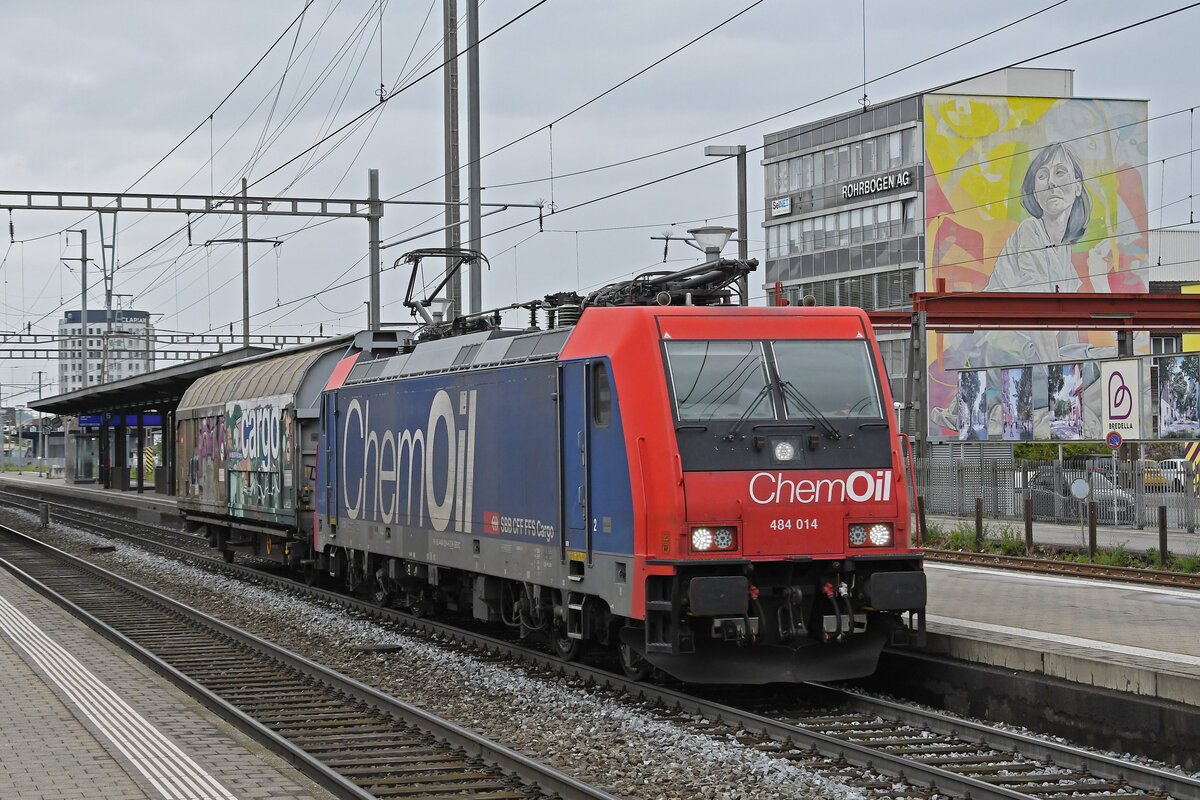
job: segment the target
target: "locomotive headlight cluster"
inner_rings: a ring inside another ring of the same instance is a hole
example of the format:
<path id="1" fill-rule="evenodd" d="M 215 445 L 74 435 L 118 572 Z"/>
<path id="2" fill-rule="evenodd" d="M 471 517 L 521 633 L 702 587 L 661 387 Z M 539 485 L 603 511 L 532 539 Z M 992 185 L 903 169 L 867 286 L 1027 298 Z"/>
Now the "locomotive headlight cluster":
<path id="1" fill-rule="evenodd" d="M 736 529 L 731 527 L 699 526 L 691 529 L 690 541 L 692 552 L 701 552 L 729 551 L 737 549 L 737 540 Z"/>
<path id="2" fill-rule="evenodd" d="M 771 449 L 773 457 L 776 462 L 786 463 L 794 461 L 798 456 L 799 450 L 797 441 L 793 439 L 776 439 L 771 441 Z"/>
<path id="3" fill-rule="evenodd" d="M 847 532 L 849 545 L 853 547 L 884 547 L 893 545 L 893 528 L 891 523 L 854 523 L 850 525 Z"/>

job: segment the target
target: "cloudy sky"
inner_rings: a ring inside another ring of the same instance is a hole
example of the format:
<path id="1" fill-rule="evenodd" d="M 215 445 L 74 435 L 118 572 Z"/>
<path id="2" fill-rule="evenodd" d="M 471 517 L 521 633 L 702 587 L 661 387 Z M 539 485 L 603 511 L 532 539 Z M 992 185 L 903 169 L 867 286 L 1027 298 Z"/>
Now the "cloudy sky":
<path id="1" fill-rule="evenodd" d="M 746 144 L 749 149 L 750 254 L 763 258 L 762 170 L 758 162 L 764 134 L 856 107 L 863 95 L 876 103 L 1013 64 L 1073 69 L 1076 95 L 1150 100 L 1150 225 L 1186 223 L 1193 212 L 1195 128 L 1189 109 L 1198 104 L 1200 8 L 1159 0 L 1016 0 L 988 5 L 937 0 L 843 3 L 790 0 L 483 0 L 480 11 L 483 201 L 513 205 L 483 219 L 483 250 L 490 260 L 480 301 L 485 309 L 564 290 L 582 290 L 663 266 L 663 235 L 707 223 L 735 224 L 735 164 L 702 155 L 706 144 Z M 0 192 L 22 191 L 229 195 L 247 178 L 252 196 L 365 198 L 369 169 L 379 169 L 384 211 L 383 321 L 411 322 L 402 302 L 409 272 L 389 267 L 405 250 L 442 245 L 442 1 L 310 0 L 102 3 L 0 0 Z M 78 235 L 67 230 L 88 229 L 91 309 L 104 307 L 99 259 L 115 254 L 114 292 L 121 307 L 150 311 L 159 330 L 186 333 L 241 331 L 241 249 L 210 241 L 241 236 L 237 219 L 176 214 L 121 212 L 115 248 L 102 251 L 96 214 L 0 210 L 12 234 L 0 242 L 0 331 L 54 333 L 64 310 L 79 308 Z M 249 236 L 281 243 L 251 245 L 251 331 L 264 334 L 329 334 L 353 330 L 365 324 L 367 229 L 362 220 L 252 219 Z M 56 365 L 10 359 L 0 350 L 0 403 L 17 406 L 35 398 L 38 368 L 56 378 Z M 699 253 L 674 243 L 667 266 L 686 267 Z M 540 227 L 537 211 L 517 204 L 547 204 Z M 461 117 L 463 163 L 466 159 L 466 114 Z"/>

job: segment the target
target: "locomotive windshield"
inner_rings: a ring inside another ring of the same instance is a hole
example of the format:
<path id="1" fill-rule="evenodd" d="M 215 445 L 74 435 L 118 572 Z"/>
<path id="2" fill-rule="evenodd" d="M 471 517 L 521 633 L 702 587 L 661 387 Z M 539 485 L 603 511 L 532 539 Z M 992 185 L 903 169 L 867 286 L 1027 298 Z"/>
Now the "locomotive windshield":
<path id="1" fill-rule="evenodd" d="M 814 415 L 802 405 L 804 398 L 828 418 L 879 418 L 883 416 L 874 367 L 866 340 L 806 340 L 802 341 L 778 341 L 771 344 L 780 379 L 786 384 L 796 388 L 797 392 L 784 392 L 787 419 L 809 419 Z"/>
<path id="2" fill-rule="evenodd" d="M 665 347 L 678 420 L 698 422 L 720 419 L 747 420 L 788 420 L 822 418 L 881 418 L 883 414 L 875 369 L 866 340 L 786 340 L 765 342 L 729 340 L 697 341 L 665 341 Z"/>
<path id="3" fill-rule="evenodd" d="M 762 342 L 721 340 L 717 341 L 667 341 L 667 352 L 674 389 L 677 414 L 680 421 L 705 421 L 715 419 L 775 419 L 776 415 Z"/>

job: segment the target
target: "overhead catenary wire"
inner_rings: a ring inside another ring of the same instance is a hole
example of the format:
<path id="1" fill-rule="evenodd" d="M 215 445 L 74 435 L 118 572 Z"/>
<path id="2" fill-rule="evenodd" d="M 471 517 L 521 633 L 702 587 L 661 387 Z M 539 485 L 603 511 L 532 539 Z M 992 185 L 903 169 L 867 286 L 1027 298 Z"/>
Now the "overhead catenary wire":
<path id="1" fill-rule="evenodd" d="M 593 102 L 601 97 L 602 97 L 609 93 L 618 87 L 626 83 L 634 77 L 638 75 L 643 74 L 646 70 L 650 68 L 651 67 L 646 67 L 648 68 L 643 69 L 621 82 L 602 93 L 586 103 L 576 107 L 577 108 L 568 113 L 559 117 L 558 119 L 560 120 L 564 119 L 579 110 L 589 105 Z M 736 15 L 735 16 L 730 18 L 716 27 L 720 27 L 725 24 L 729 21 L 735 18 L 751 8 L 758 4 L 756 3 L 744 9 Z M 653 66 L 661 62 L 671 55 L 670 53 L 669 55 L 659 59 L 650 66 Z M 672 50 L 672 54 L 676 53 L 683 49 L 682 46 L 681 48 L 676 48 L 673 52 Z M 1028 16 L 1021 19 L 1026 19 L 1032 16 L 1036 16 L 1036 13 L 1042 13 L 1040 12 L 1035 12 L 1035 14 L 1027 15 Z M 282 36 L 286 34 L 286 30 L 285 29 L 285 33 L 280 35 L 280 41 L 282 38 Z M 693 42 L 697 40 L 701 37 L 697 37 L 697 38 L 692 40 Z M 982 38 L 980 37 L 975 37 L 977 38 L 970 41 L 975 41 L 979 38 Z M 711 30 L 715 30 L 717 28 L 710 29 L 711 33 Z M 1014 22 L 1015 23 L 1010 23 L 1010 25 L 1016 23 Z M 688 45 L 684 45 L 685 48 Z M 942 51 L 945 52 L 949 52 L 947 51 Z M 1044 8 L 1043 11 L 1045 10 Z M 703 34 L 706 35 L 708 34 Z M 691 43 L 690 41 L 689 44 Z M 953 49 L 955 48 L 950 48 Z"/>
<path id="2" fill-rule="evenodd" d="M 1200 6 L 1200 1 L 1178 9 L 1160 14 L 1098 34 L 1084 38 L 1063 46 L 1011 62 L 1006 65 L 981 72 L 965 80 L 981 77 L 1001 69 L 1010 68 L 1101 40 L 1153 22 L 1160 21 L 1174 15 Z M 698 171 L 713 165 L 706 163 L 697 166 L 681 170 L 596 197 L 591 198 L 559 209 L 560 213 L 576 210 Z M 491 236 L 517 229 L 530 224 L 535 220 L 525 220 L 484 235 Z M 766 145 L 746 149 L 748 153 L 761 151 Z M 962 80 L 936 87 L 941 88 L 963 82 Z M 733 129 L 738 132 L 749 125 Z M 844 94 L 847 89 L 837 94 Z"/>
<path id="3" fill-rule="evenodd" d="M 555 177 L 560 178 L 563 176 L 560 175 Z M 616 196 L 614 195 L 609 195 L 612 196 Z"/>
<path id="4" fill-rule="evenodd" d="M 358 124 L 377 111 L 378 105 L 361 114 L 322 138 L 316 143 L 277 167 L 266 175 L 260 177 L 253 183 L 258 184 L 285 167 L 312 152 L 323 143 Z M 526 16 L 549 0 L 541 0 L 513 18 L 481 39 L 480 44 Z M 438 71 L 442 65 L 440 64 L 419 77 L 396 89 L 383 99 L 384 103 Z M 175 234 L 171 234 L 125 263 L 124 267 L 128 267 L 133 262 L 172 239 Z"/>

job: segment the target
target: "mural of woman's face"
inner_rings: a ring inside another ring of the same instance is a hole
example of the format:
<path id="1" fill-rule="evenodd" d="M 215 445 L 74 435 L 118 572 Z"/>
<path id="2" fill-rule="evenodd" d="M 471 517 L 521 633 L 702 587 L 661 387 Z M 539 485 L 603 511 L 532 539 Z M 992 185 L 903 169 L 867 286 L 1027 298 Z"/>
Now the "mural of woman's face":
<path id="1" fill-rule="evenodd" d="M 1076 175 L 1074 167 L 1068 156 L 1060 149 L 1043 165 L 1036 172 L 1034 185 L 1036 199 L 1045 216 L 1055 217 L 1069 213 L 1076 199 L 1082 191 L 1082 186 Z"/>

